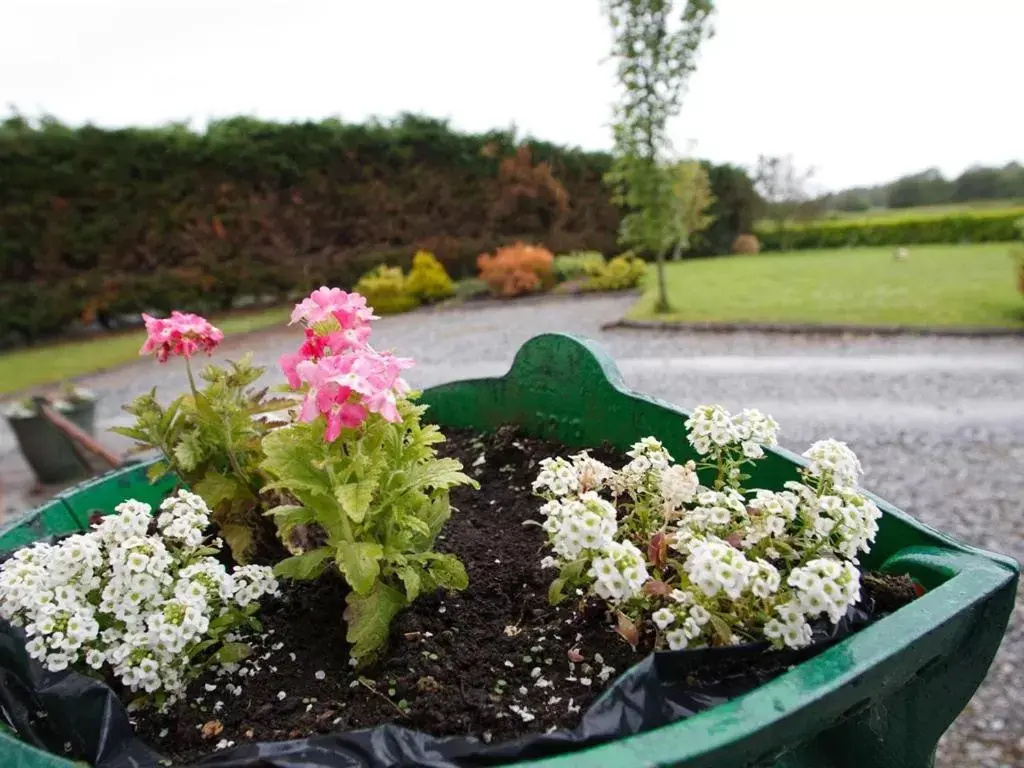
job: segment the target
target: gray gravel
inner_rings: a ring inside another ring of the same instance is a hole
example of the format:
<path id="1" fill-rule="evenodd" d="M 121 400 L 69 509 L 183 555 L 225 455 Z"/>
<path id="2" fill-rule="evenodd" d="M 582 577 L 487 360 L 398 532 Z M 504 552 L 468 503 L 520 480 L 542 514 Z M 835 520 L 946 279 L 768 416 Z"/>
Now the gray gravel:
<path id="1" fill-rule="evenodd" d="M 1024 560 L 1024 527 L 1021 514 L 1024 492 L 1024 341 L 1017 339 L 868 338 L 827 338 L 732 334 L 722 335 L 600 330 L 601 325 L 622 316 L 632 299 L 603 297 L 460 311 L 424 312 L 378 321 L 375 344 L 418 358 L 409 377 L 414 386 L 424 387 L 450 380 L 504 373 L 520 343 L 540 332 L 572 331 L 601 341 L 617 361 L 630 387 L 688 407 L 711 400 L 732 408 L 751 405 L 771 413 L 783 426 L 782 443 L 798 451 L 819 437 L 833 436 L 848 441 L 861 456 L 866 472 L 865 485 L 918 518 L 961 539 Z M 1024 766 L 1024 599 L 1019 597 L 1010 629 L 984 685 L 939 746 L 938 766 Z M 118 404 L 157 384 L 166 397 L 187 384 L 179 366 L 144 362 L 86 379 L 84 384 L 104 393 L 98 416 L 103 426 L 125 422 Z M 222 356 L 254 347 L 258 362 L 273 366 L 277 356 L 296 347 L 296 333 L 277 331 L 225 344 Z M 10 489 L 27 476 L 5 426 L 0 426 L 0 482 Z"/>

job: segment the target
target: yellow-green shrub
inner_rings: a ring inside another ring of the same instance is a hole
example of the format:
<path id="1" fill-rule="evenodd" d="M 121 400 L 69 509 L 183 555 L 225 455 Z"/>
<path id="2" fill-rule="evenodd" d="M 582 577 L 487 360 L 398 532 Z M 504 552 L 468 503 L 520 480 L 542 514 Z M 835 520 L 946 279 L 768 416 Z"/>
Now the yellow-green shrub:
<path id="1" fill-rule="evenodd" d="M 413 266 L 406 280 L 406 289 L 418 299 L 427 303 L 441 300 L 453 296 L 455 292 L 454 284 L 444 267 L 433 254 L 428 251 L 418 251 L 413 258 Z"/>
<path id="2" fill-rule="evenodd" d="M 364 295 L 376 312 L 382 315 L 406 312 L 419 306 L 420 301 L 409 289 L 407 280 L 400 267 L 393 267 L 382 264 L 365 273 L 355 285 L 354 290 Z"/>
<path id="3" fill-rule="evenodd" d="M 615 257 L 592 272 L 589 278 L 582 287 L 584 291 L 607 291 L 624 290 L 636 287 L 642 278 L 646 270 L 646 263 L 629 252 Z"/>
<path id="4" fill-rule="evenodd" d="M 604 256 L 596 251 L 575 251 L 570 253 L 557 255 L 554 260 L 554 268 L 557 282 L 565 282 L 592 274 L 603 266 L 605 262 Z"/>

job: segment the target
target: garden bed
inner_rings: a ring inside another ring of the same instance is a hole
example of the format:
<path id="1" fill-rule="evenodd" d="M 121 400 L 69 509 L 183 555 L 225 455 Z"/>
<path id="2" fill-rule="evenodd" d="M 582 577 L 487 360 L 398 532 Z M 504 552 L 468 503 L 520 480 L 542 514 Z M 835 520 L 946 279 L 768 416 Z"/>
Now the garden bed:
<path id="1" fill-rule="evenodd" d="M 479 491 L 459 487 L 451 493 L 455 510 L 438 543 L 438 550 L 456 553 L 466 565 L 470 585 L 464 592 L 425 594 L 396 618 L 384 660 L 359 673 L 350 664 L 342 615 L 347 587 L 333 569 L 315 581 L 286 584 L 280 596 L 267 602 L 260 615 L 264 633 L 254 641 L 252 654 L 234 674 L 207 673 L 192 683 L 184 699 L 163 716 L 147 710 L 134 716 L 140 737 L 176 761 L 191 761 L 212 750 L 249 742 L 281 740 L 369 727 L 388 722 L 435 735 L 469 735 L 496 742 L 527 734 L 577 727 L 584 712 L 618 676 L 641 659 L 648 648 L 633 650 L 615 633 L 603 608 L 596 602 L 580 613 L 571 599 L 552 607 L 547 590 L 555 573 L 540 567 L 547 539 L 540 527 L 522 524 L 542 518 L 530 487 L 542 458 L 566 453 L 565 447 L 504 428 L 491 436 L 451 429 L 440 453 L 459 459 L 481 486 Z M 726 654 L 699 667 L 685 682 L 692 692 L 729 690 L 739 694 L 785 672 L 791 664 L 823 649 L 821 645 L 799 652 L 769 653 L 739 658 Z M 916 596 L 909 578 L 866 577 L 862 605 L 878 615 L 894 610 Z M 618 467 L 622 457 L 604 449 L 593 455 Z"/>

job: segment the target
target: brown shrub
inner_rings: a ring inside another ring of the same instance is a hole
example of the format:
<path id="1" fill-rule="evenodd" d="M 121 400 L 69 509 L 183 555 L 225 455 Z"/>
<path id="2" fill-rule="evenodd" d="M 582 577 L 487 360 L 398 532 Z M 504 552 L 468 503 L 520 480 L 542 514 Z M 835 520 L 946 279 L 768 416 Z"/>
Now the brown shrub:
<path id="1" fill-rule="evenodd" d="M 734 239 L 731 250 L 732 254 L 756 254 L 760 252 L 760 244 L 758 238 L 752 234 L 740 234 Z"/>

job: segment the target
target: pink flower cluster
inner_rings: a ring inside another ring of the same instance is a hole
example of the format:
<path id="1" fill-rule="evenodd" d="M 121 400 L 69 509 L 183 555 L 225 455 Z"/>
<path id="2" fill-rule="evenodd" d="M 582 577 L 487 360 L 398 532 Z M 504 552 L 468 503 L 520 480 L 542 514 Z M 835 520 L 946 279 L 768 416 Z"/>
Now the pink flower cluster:
<path id="1" fill-rule="evenodd" d="M 155 318 L 146 314 L 142 314 L 148 336 L 140 351 L 140 355 L 154 354 L 160 363 L 165 363 L 170 356 L 180 356 L 188 359 L 200 351 L 210 355 L 223 339 L 223 333 L 204 318 L 198 315 L 173 311 L 169 318 Z"/>
<path id="2" fill-rule="evenodd" d="M 376 413 L 388 421 L 397 422 L 401 418 L 397 408 L 397 398 L 409 390 L 400 373 L 413 365 L 413 360 L 375 351 L 368 343 L 371 321 L 376 318 L 363 295 L 322 287 L 295 306 L 290 322 L 302 322 L 306 325 L 304 342 L 297 352 L 283 355 L 279 361 L 292 389 L 307 388 L 300 414 L 301 421 L 310 422 L 323 415 L 327 423 L 324 438 L 328 442 L 337 439 L 342 428 L 359 427 L 370 413 Z"/>

